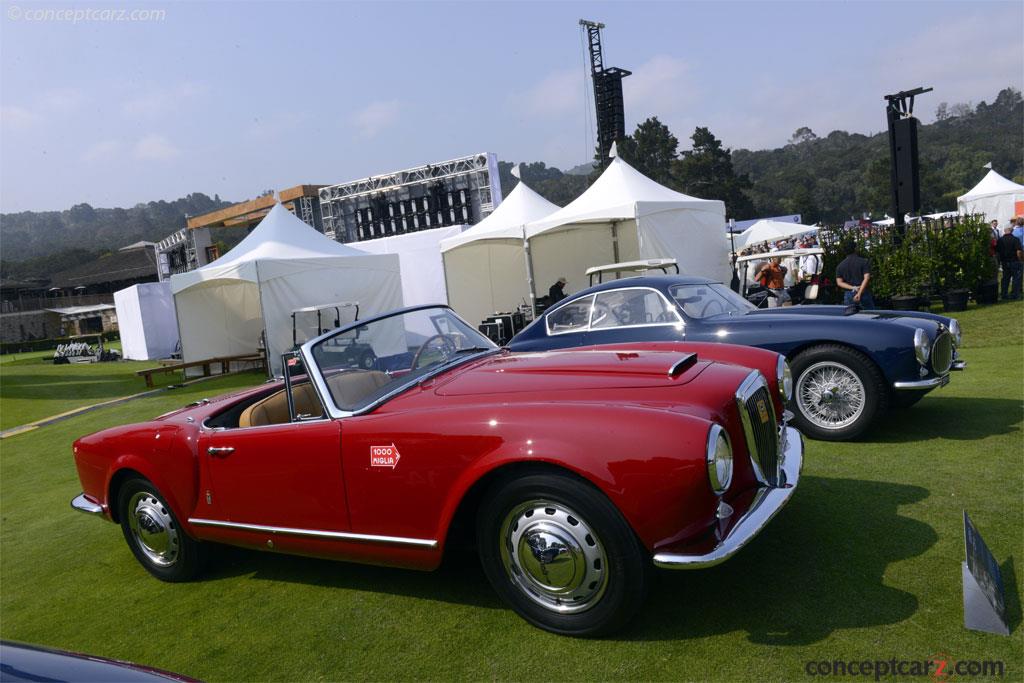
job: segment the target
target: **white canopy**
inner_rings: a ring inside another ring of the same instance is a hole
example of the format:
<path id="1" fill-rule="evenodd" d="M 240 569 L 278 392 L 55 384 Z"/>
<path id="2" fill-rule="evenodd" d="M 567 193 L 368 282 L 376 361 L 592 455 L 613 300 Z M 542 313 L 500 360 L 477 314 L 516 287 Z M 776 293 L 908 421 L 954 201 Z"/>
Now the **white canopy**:
<path id="1" fill-rule="evenodd" d="M 727 280 L 729 276 L 728 248 L 721 236 L 722 226 L 725 222 L 725 207 L 723 201 L 699 199 L 674 191 L 655 182 L 634 169 L 620 158 L 615 158 L 594 184 L 569 205 L 545 218 L 527 224 L 526 231 L 537 289 L 543 292 L 561 276 L 568 278 L 567 292 L 576 291 L 587 286 L 585 270 L 596 265 L 650 258 L 676 258 L 682 273 Z"/>
<path id="2" fill-rule="evenodd" d="M 358 242 L 358 248 L 368 253 L 377 254 L 398 254 L 400 261 L 404 306 L 410 306 L 425 304 L 448 303 L 449 299 L 445 282 L 445 276 L 440 245 L 449 240 L 457 238 L 466 226 L 456 226 L 437 228 Z"/>
<path id="3" fill-rule="evenodd" d="M 812 232 L 817 232 L 818 228 L 814 226 L 797 223 L 777 221 L 769 219 L 763 219 L 756 222 L 736 238 L 736 248 L 738 249 L 763 242 L 770 242 Z"/>
<path id="4" fill-rule="evenodd" d="M 958 197 L 958 209 L 961 214 L 983 213 L 988 220 L 996 219 L 1002 224 L 1019 215 L 1024 214 L 1024 186 L 1016 183 L 1000 175 L 994 170 L 990 170 L 984 178 L 966 194 Z"/>
<path id="5" fill-rule="evenodd" d="M 174 305 L 169 282 L 161 282 L 137 284 L 114 293 L 114 300 L 117 312 L 119 333 L 124 358 L 130 360 L 150 360 L 170 357 L 176 349 L 179 338 Z"/>
<path id="6" fill-rule="evenodd" d="M 556 212 L 559 207 L 548 201 L 521 181 L 491 214 L 461 234 L 444 240 L 440 244 L 443 259 L 449 304 L 467 321 L 476 324 L 494 313 L 511 311 L 524 302 L 529 303 L 531 295 L 524 243 L 524 225 Z"/>
<path id="7" fill-rule="evenodd" d="M 402 307 L 402 289 L 398 255 L 370 255 L 321 235 L 278 203 L 246 238 L 224 256 L 199 269 L 171 276 L 171 288 L 176 308 L 184 362 L 253 353 L 259 351 L 261 334 L 265 334 L 267 356 L 272 374 L 280 374 L 280 355 L 291 347 L 291 312 L 298 308 L 338 301 L 357 301 L 362 317 Z"/>

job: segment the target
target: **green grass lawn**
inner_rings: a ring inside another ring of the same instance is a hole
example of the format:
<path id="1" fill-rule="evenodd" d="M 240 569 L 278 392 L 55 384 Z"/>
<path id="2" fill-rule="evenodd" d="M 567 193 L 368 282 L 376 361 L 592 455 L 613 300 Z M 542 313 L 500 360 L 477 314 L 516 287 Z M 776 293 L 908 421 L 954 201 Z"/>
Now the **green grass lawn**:
<path id="1" fill-rule="evenodd" d="M 53 355 L 53 350 L 0 356 L 0 430 L 4 430 L 80 407 L 146 391 L 145 380 L 135 375 L 136 371 L 157 366 L 156 361 L 123 361 L 85 364 L 55 365 L 49 360 Z M 153 375 L 154 386 L 159 387 L 182 382 L 181 372 Z M 120 349 L 115 343 L 111 348 Z"/>
<path id="2" fill-rule="evenodd" d="M 94 430 L 155 415 L 192 400 L 261 379 L 256 374 L 221 378 L 78 417 L 0 441 L 0 636 L 140 662 L 209 680 L 482 679 L 804 680 L 807 660 L 922 659 L 941 654 L 953 659 L 1003 660 L 1008 680 L 1024 680 L 1021 614 L 1024 556 L 1024 306 L 1015 303 L 963 313 L 968 370 L 910 410 L 894 413 L 862 442 L 839 444 L 808 441 L 804 478 L 791 503 L 754 542 L 726 564 L 701 572 L 657 572 L 649 601 L 629 630 L 609 640 L 587 641 L 554 636 L 528 626 L 495 598 L 473 556 L 455 555 L 436 573 L 418 573 L 222 548 L 205 579 L 189 584 L 164 584 L 150 577 L 135 561 L 115 526 L 71 511 L 67 502 L 80 491 L 70 452 L 72 439 Z M 966 631 L 961 622 L 962 510 L 968 511 L 1003 567 L 1014 635 L 1006 637 Z"/>

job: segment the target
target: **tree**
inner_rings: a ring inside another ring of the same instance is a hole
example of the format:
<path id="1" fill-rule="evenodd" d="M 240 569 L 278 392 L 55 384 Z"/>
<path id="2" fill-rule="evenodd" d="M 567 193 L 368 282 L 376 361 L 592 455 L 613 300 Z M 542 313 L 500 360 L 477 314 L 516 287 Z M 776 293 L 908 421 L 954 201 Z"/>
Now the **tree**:
<path id="1" fill-rule="evenodd" d="M 950 118 L 949 106 L 947 102 L 943 101 L 937 107 L 935 113 L 935 117 L 937 121 L 942 121 L 946 120 Z"/>
<path id="2" fill-rule="evenodd" d="M 736 176 L 733 167 L 730 149 L 723 148 L 722 143 L 706 127 L 697 127 L 691 137 L 693 144 L 692 149 L 682 153 L 681 157 L 673 165 L 673 173 L 680 189 L 688 194 L 707 199 L 719 199 L 725 202 L 727 217 L 742 219 L 755 216 L 753 204 L 745 192 L 753 186 L 747 174 Z"/>
<path id="3" fill-rule="evenodd" d="M 677 158 L 678 140 L 657 117 L 651 117 L 638 125 L 634 133 L 617 144 L 618 156 L 645 175 L 659 183 L 670 187 L 676 184 L 671 168 Z"/>
<path id="4" fill-rule="evenodd" d="M 811 128 L 804 126 L 797 129 L 791 137 L 789 143 L 790 144 L 798 144 L 815 140 L 819 139 L 818 138 Z"/>

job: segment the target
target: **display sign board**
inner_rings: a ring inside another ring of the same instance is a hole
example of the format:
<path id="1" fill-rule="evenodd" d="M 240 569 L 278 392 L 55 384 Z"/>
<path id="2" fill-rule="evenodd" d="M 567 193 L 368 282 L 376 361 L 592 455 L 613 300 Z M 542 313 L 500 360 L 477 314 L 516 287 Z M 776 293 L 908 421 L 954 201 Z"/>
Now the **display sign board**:
<path id="1" fill-rule="evenodd" d="M 1009 629 L 1007 625 L 1003 582 L 1000 569 L 995 559 L 965 511 L 963 515 L 966 557 L 962 567 L 964 612 L 965 628 L 1005 635 L 1009 635 Z"/>

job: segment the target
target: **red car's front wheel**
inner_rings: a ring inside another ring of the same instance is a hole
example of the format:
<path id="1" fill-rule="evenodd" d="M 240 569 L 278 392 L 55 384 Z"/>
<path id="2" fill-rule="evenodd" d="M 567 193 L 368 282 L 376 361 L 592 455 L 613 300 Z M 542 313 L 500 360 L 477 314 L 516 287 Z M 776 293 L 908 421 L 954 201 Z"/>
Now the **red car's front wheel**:
<path id="1" fill-rule="evenodd" d="M 599 490 L 569 474 L 537 473 L 498 483 L 485 497 L 478 521 L 478 546 L 484 570 L 495 589 L 521 616 L 540 628 L 569 636 L 598 636 L 623 626 L 635 613 L 643 602 L 649 561 L 646 552 L 619 511 Z"/>
<path id="2" fill-rule="evenodd" d="M 180 526 L 171 509 L 152 483 L 144 479 L 136 478 L 125 482 L 118 492 L 118 515 L 125 539 L 139 563 L 154 576 L 162 580 L 172 582 L 188 581 L 200 572 L 205 562 L 205 553 L 201 544 L 188 536 Z"/>

